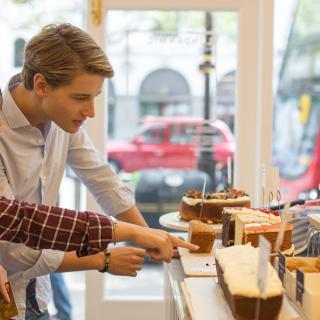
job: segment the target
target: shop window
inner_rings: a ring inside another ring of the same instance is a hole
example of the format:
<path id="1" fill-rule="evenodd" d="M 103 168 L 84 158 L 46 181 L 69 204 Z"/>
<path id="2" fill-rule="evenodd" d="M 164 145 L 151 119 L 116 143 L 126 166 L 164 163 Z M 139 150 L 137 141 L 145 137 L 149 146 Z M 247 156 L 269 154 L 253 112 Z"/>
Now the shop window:
<path id="1" fill-rule="evenodd" d="M 23 63 L 23 59 L 24 49 L 26 42 L 24 39 L 20 38 L 19 38 L 15 40 L 14 45 L 14 67 L 22 67 Z"/>
<path id="2" fill-rule="evenodd" d="M 108 117 L 107 115 L 108 123 L 108 137 L 111 138 L 114 136 L 114 132 L 115 130 L 114 126 L 115 122 L 115 113 L 116 99 L 114 86 L 111 80 L 109 80 L 108 83 L 108 99 L 107 97 L 108 105 Z"/>
<path id="3" fill-rule="evenodd" d="M 168 116 L 185 115 L 190 112 L 190 89 L 187 81 L 181 74 L 174 70 L 166 68 L 159 69 L 152 72 L 146 77 L 142 83 L 140 91 L 140 115 L 143 116 L 147 115 L 162 116 Z"/>

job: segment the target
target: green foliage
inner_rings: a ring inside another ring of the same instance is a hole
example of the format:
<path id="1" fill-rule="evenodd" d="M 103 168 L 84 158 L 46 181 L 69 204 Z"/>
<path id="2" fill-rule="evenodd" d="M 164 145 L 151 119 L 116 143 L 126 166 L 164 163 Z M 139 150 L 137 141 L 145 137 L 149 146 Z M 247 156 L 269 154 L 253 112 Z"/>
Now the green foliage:
<path id="1" fill-rule="evenodd" d="M 296 19 L 293 31 L 293 40 L 298 41 L 310 36 L 314 35 L 319 33 L 320 19 L 320 2 L 313 0 L 300 0 L 297 7 Z"/>
<path id="2" fill-rule="evenodd" d="M 193 32 L 198 31 L 205 31 L 205 12 L 195 11 L 189 12 L 191 11 L 168 12 L 166 11 L 157 11 L 152 13 L 151 20 L 151 30 L 156 31 L 170 32 L 189 31 Z M 218 34 L 223 34 L 230 39 L 235 40 L 237 33 L 237 14 L 232 12 L 216 12 L 212 14 L 213 20 L 213 31 Z"/>
<path id="3" fill-rule="evenodd" d="M 30 2 L 32 0 L 14 0 L 12 1 L 16 4 L 25 4 Z"/>

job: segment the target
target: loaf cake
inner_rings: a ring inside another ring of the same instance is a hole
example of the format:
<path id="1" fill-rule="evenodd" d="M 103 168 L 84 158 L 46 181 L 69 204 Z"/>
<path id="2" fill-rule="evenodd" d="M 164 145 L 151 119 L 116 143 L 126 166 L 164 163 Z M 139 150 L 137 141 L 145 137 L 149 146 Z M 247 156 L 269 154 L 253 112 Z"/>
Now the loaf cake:
<path id="1" fill-rule="evenodd" d="M 271 221 L 275 223 L 280 223 L 281 221 L 280 215 L 278 211 L 263 209 L 257 209 L 241 207 L 235 208 L 231 208 L 225 207 L 222 213 L 222 242 L 223 246 L 229 246 L 234 245 L 235 231 L 235 217 L 238 215 L 248 215 L 261 217 L 266 218 Z"/>
<path id="2" fill-rule="evenodd" d="M 216 237 L 216 233 L 212 227 L 206 224 L 196 220 L 192 220 L 189 224 L 188 241 L 194 244 L 199 246 L 199 250 L 195 251 L 191 251 L 189 252 L 198 253 L 210 253 L 212 249 L 213 244 Z"/>
<path id="3" fill-rule="evenodd" d="M 320 257 L 316 258 L 318 259 L 313 259 L 300 257 L 294 258 L 295 257 L 287 259 L 286 260 L 286 268 L 291 272 L 295 272 L 297 268 L 304 272 L 320 272 Z"/>
<path id="4" fill-rule="evenodd" d="M 276 223 L 270 219 L 270 220 L 266 217 L 259 216 L 253 215 L 237 215 L 235 218 L 235 245 L 245 244 L 251 242 L 252 246 L 258 247 L 259 243 L 259 235 L 263 235 L 271 244 L 272 252 L 274 252 L 276 240 L 278 236 L 280 229 L 280 223 Z M 292 231 L 293 227 L 291 223 L 286 223 L 285 228 L 284 234 L 283 241 L 280 247 L 280 251 L 289 250 L 292 246 Z"/>
<path id="5" fill-rule="evenodd" d="M 257 301 L 260 297 L 260 294 L 257 283 L 257 269 L 259 253 L 259 248 L 255 248 L 249 245 L 242 245 L 238 246 L 234 246 L 223 249 L 216 249 L 215 254 L 216 264 L 219 284 L 223 291 L 226 299 L 235 319 L 247 320 L 256 319 L 255 316 Z M 260 299 L 260 305 L 259 320 L 276 320 L 280 311 L 282 303 L 283 289 L 282 284 L 276 272 L 269 263 L 267 282 L 267 286 L 266 299 Z"/>
<path id="6" fill-rule="evenodd" d="M 248 195 L 243 191 L 234 189 L 229 189 L 224 192 L 212 193 L 205 193 L 203 202 L 202 206 L 202 194 L 200 191 L 194 190 L 186 192 L 180 202 L 179 209 L 180 218 L 187 221 L 194 220 L 200 220 L 200 221 L 212 224 L 217 224 L 222 223 L 222 212 L 225 207 L 250 207 L 250 199 Z"/>

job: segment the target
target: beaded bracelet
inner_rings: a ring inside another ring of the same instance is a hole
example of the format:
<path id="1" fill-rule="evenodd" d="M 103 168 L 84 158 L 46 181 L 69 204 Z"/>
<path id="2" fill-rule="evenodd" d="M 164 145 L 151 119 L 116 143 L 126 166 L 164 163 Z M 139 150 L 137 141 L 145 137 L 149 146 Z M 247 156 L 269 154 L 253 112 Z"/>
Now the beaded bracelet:
<path id="1" fill-rule="evenodd" d="M 104 264 L 105 264 L 103 269 L 102 270 L 98 270 L 99 272 L 104 273 L 108 271 L 109 265 L 111 261 L 111 254 L 108 249 L 105 249 L 104 252 Z"/>

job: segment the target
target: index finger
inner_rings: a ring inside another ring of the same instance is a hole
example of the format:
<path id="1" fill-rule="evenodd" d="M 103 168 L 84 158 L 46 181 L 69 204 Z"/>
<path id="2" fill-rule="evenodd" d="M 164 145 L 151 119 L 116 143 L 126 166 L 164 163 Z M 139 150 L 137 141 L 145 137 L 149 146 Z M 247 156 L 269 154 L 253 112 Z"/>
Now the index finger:
<path id="1" fill-rule="evenodd" d="M 172 241 L 174 246 L 185 248 L 191 250 L 197 251 L 199 248 L 200 247 L 184 240 L 178 239 L 180 238 L 172 237 Z"/>
<path id="2" fill-rule="evenodd" d="M 146 254 L 146 250 L 144 249 L 138 248 L 134 248 L 134 253 L 139 256 L 144 257 Z"/>

